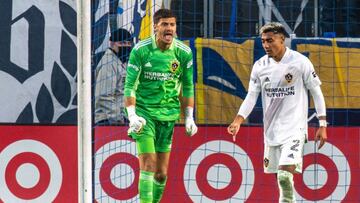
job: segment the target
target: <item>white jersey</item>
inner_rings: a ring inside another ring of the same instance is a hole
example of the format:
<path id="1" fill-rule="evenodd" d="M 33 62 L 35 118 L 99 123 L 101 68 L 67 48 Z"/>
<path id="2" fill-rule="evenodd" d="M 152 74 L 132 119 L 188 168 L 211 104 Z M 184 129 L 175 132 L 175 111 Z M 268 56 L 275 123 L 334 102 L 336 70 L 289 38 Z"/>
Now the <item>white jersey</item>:
<path id="1" fill-rule="evenodd" d="M 321 84 L 312 64 L 309 59 L 298 52 L 286 48 L 286 51 L 280 62 L 277 62 L 272 58 L 266 55 L 256 61 L 252 69 L 248 92 L 261 92 L 262 98 L 265 143 L 269 146 L 275 146 L 283 144 L 297 137 L 302 138 L 307 132 L 308 100 L 308 90 Z"/>

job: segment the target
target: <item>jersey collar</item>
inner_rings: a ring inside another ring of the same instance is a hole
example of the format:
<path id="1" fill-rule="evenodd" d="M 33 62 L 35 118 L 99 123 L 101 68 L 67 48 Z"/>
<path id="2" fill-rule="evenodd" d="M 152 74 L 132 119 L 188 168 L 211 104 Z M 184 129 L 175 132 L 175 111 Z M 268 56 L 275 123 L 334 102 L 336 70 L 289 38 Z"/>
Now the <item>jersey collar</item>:
<path id="1" fill-rule="evenodd" d="M 282 58 L 282 59 L 286 59 L 289 55 L 290 54 L 290 50 L 287 46 L 286 49 L 286 50 L 283 57 Z"/>
<path id="2" fill-rule="evenodd" d="M 284 47 L 286 48 L 285 52 L 283 56 L 279 62 L 275 61 L 273 58 L 268 56 L 268 59 L 272 60 L 273 62 L 277 64 L 282 63 L 284 62 L 289 55 L 290 53 L 290 49 L 288 47 Z"/>
<path id="3" fill-rule="evenodd" d="M 290 51 L 288 47 L 286 47 L 286 50 L 282 58 L 279 62 L 280 63 L 281 63 L 287 60 L 288 57 L 290 53 Z"/>
<path id="4" fill-rule="evenodd" d="M 156 42 L 156 38 L 155 34 L 151 36 L 152 40 L 152 45 L 153 49 L 157 49 L 158 48 Z M 172 42 L 169 48 L 169 50 L 173 50 L 175 45 L 175 38 L 173 38 Z"/>

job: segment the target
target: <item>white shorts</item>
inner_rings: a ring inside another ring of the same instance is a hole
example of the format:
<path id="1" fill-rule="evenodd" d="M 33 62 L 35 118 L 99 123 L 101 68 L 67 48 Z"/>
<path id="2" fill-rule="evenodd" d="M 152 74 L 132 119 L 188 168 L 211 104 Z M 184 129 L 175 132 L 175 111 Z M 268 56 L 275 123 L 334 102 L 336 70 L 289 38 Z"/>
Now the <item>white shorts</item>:
<path id="1" fill-rule="evenodd" d="M 282 145 L 276 146 L 267 146 L 265 143 L 264 154 L 264 172 L 267 173 L 277 173 L 279 165 L 294 165 L 296 166 L 295 171 L 299 173 L 303 172 L 302 171 L 303 159 L 303 151 L 304 147 L 305 137 L 301 139 L 293 139 L 286 143 Z"/>

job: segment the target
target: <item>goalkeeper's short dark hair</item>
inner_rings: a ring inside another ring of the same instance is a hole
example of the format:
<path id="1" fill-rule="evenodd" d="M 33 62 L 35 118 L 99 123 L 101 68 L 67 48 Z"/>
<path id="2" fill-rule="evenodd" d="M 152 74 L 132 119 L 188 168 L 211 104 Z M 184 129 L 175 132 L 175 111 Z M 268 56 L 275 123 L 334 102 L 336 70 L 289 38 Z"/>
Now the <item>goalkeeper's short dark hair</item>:
<path id="1" fill-rule="evenodd" d="M 160 9 L 154 13 L 153 20 L 154 24 L 157 24 L 160 20 L 162 18 L 175 18 L 176 20 L 176 16 L 172 13 L 172 11 L 168 9 Z"/>
<path id="2" fill-rule="evenodd" d="M 286 32 L 285 28 L 281 23 L 275 22 L 272 22 L 268 23 L 261 27 L 259 32 L 261 36 L 263 33 L 272 32 L 275 34 L 281 34 L 285 37 L 289 37 L 288 33 Z"/>

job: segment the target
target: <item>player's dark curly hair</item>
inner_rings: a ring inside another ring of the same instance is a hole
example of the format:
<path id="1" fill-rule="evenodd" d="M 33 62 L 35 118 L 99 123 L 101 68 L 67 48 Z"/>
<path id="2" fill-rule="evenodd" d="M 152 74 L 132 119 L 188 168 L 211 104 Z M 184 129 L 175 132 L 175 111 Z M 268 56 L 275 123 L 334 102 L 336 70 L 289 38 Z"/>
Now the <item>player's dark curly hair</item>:
<path id="1" fill-rule="evenodd" d="M 172 11 L 168 9 L 159 9 L 159 10 L 155 12 L 153 16 L 153 20 L 154 24 L 157 24 L 160 20 L 162 18 L 175 18 L 176 20 L 176 16 L 172 13 Z"/>

